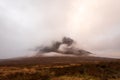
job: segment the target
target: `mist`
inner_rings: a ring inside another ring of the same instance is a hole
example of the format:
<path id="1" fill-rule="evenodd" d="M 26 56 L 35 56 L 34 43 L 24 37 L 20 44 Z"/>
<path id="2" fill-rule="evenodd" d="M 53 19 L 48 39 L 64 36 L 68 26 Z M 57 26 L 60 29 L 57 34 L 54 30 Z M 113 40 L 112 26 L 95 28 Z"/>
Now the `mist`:
<path id="1" fill-rule="evenodd" d="M 75 40 L 80 48 L 91 52 L 94 53 L 95 56 L 108 57 L 120 58 L 120 6 L 120 1 L 118 0 L 33 0 L 0 0 L 0 59 L 7 58 L 29 56 L 36 54 L 35 53 L 35 52 L 31 50 L 38 46 L 43 45 L 47 45 L 51 44 L 51 42 L 55 41 L 60 40 L 65 36 L 67 36 Z"/>

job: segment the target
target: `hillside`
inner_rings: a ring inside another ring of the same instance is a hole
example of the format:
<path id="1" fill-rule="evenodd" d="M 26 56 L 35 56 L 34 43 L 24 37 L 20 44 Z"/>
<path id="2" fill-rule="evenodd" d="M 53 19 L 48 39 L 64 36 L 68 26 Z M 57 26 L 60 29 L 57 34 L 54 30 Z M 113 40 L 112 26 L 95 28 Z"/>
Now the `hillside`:
<path id="1" fill-rule="evenodd" d="M 102 62 L 100 61 L 104 62 L 108 62 L 112 61 L 112 62 L 116 61 L 120 61 L 120 59 L 108 58 L 97 57 L 87 56 L 83 56 L 79 57 L 81 56 L 76 57 L 74 56 L 75 57 L 70 56 L 72 57 L 68 56 L 57 57 L 53 56 L 55 57 L 39 57 L 41 56 L 37 57 L 36 56 L 34 57 L 28 57 L 11 59 L 5 59 L 0 61 L 0 65 L 35 65 L 33 64 L 45 65 L 60 64 L 73 64 L 80 63 L 91 62 L 91 63 L 98 62 Z"/>
<path id="2" fill-rule="evenodd" d="M 120 80 L 120 59 L 102 58 L 98 57 L 94 57 L 86 56 L 88 57 L 83 56 L 85 57 L 31 57 L 23 58 L 9 59 L 1 60 L 0 63 L 0 80 Z"/>

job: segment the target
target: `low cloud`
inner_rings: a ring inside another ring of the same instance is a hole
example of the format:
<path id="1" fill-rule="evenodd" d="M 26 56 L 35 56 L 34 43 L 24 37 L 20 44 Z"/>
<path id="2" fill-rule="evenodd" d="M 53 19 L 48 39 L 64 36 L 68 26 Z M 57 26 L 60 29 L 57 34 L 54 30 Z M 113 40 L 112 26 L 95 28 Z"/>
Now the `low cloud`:
<path id="1" fill-rule="evenodd" d="M 32 49 L 37 46 L 42 45 L 46 46 L 47 45 L 51 45 L 51 42 L 57 41 L 61 40 L 64 36 L 70 37 L 77 42 L 78 46 L 80 49 L 84 49 L 93 53 L 97 56 L 102 56 L 106 55 L 106 57 L 118 57 L 120 52 L 120 22 L 120 1 L 118 0 L 66 0 L 33 0 L 35 1 L 29 0 L 0 0 L 0 58 L 6 58 L 24 56 L 31 55 L 31 51 L 28 49 Z"/>

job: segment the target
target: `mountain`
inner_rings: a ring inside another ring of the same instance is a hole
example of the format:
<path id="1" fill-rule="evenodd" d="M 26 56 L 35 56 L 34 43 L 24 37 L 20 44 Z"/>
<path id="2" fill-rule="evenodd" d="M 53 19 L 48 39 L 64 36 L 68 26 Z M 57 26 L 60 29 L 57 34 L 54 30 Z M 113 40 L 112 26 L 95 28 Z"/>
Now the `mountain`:
<path id="1" fill-rule="evenodd" d="M 101 62 L 119 61 L 120 61 L 120 59 L 106 58 L 99 57 L 87 56 L 79 56 L 77 57 L 73 56 L 75 57 L 71 56 L 64 56 L 60 57 L 62 56 L 57 57 L 53 56 L 55 57 L 43 57 L 37 56 L 39 57 L 33 56 L 35 57 L 26 57 L 22 58 L 10 59 L 5 59 L 0 61 L 0 65 L 8 65 L 9 66 L 14 65 L 18 66 L 23 65 L 48 65 L 63 64 L 72 64 L 87 63 L 92 63 L 96 62 L 95 63 L 103 61 Z"/>

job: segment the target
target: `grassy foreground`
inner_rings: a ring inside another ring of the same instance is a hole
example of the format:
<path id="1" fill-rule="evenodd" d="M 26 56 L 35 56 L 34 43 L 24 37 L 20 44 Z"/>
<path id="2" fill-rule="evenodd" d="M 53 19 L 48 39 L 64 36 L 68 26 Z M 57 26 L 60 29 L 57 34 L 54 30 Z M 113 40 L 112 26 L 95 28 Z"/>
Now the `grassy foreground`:
<path id="1" fill-rule="evenodd" d="M 100 62 L 86 63 L 72 64 L 68 64 L 52 65 L 47 66 L 41 65 L 27 65 L 23 66 L 25 65 L 19 66 L 0 66 L 0 80 L 120 80 L 120 61 L 115 61 L 117 62 Z"/>

